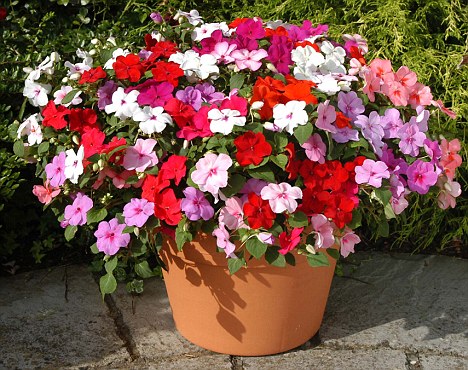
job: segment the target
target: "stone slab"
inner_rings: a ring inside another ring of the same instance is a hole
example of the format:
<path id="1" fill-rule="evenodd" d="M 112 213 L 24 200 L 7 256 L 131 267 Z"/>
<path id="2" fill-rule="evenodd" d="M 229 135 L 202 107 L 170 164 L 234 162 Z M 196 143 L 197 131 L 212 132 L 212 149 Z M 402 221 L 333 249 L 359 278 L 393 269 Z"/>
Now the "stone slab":
<path id="1" fill-rule="evenodd" d="M 0 368 L 11 369 L 87 367 L 97 364 L 104 366 L 111 366 L 116 363 L 124 363 L 129 360 L 129 356 L 115 330 L 113 321 L 107 316 L 107 308 L 101 298 L 98 287 L 85 266 L 72 266 L 68 267 L 58 267 L 51 270 L 40 270 L 0 279 Z"/>
<path id="2" fill-rule="evenodd" d="M 388 349 L 366 350 L 338 350 L 326 349 L 318 347 L 310 350 L 289 352 L 284 354 L 271 356 L 259 357 L 242 357 L 242 369 L 283 370 L 312 369 L 329 370 L 327 369 L 352 370 L 373 370 L 377 369 L 400 370 L 405 370 L 406 357 L 403 351 L 392 350 Z"/>
<path id="3" fill-rule="evenodd" d="M 212 355 L 208 354 L 208 355 L 196 357 L 184 356 L 178 356 L 157 361 L 153 360 L 144 359 L 144 361 L 138 360 L 125 370 L 178 370 L 182 369 L 187 370 L 207 370 L 211 369 L 216 370 L 221 370 L 225 369 L 228 370 L 232 369 L 232 365 L 230 361 L 230 357 L 225 355 Z"/>
<path id="4" fill-rule="evenodd" d="M 214 353 L 203 349 L 191 343 L 181 336 L 176 330 L 164 283 L 161 279 L 154 278 L 145 281 L 144 291 L 141 295 L 132 297 L 121 285 L 113 295 L 113 299 L 118 310 L 122 313 L 122 317 L 129 330 L 131 336 L 134 342 L 138 356 L 150 361 L 159 361 L 168 357 L 189 356 L 205 356 Z"/>
<path id="5" fill-rule="evenodd" d="M 420 365 L 423 370 L 438 370 L 442 369 L 459 370 L 468 370 L 468 359 L 459 357 L 447 356 L 422 355 L 421 355 L 419 361 Z"/>
<path id="6" fill-rule="evenodd" d="M 468 353 L 468 260 L 442 256 L 431 256 L 400 254 L 390 255 L 378 253 L 356 254 L 359 265 L 353 273 L 347 265 L 346 277 L 335 277 L 332 286 L 320 335 L 324 344 L 339 349 L 349 349 L 367 347 L 399 349 L 443 355 L 453 355 L 466 358 Z"/>

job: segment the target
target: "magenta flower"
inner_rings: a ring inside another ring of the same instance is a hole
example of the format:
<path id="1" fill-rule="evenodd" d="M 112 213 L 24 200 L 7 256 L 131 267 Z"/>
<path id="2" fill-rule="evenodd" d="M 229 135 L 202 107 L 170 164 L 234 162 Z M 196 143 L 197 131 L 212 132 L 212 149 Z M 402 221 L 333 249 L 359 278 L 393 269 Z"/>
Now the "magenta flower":
<path id="1" fill-rule="evenodd" d="M 222 153 L 218 155 L 212 153 L 208 153 L 196 163 L 196 170 L 191 175 L 192 181 L 198 185 L 200 190 L 204 192 L 207 191 L 211 193 L 217 199 L 219 189 L 227 186 L 228 178 L 228 174 L 227 170 L 232 166 L 232 159 L 226 154 Z"/>
<path id="2" fill-rule="evenodd" d="M 408 184 L 409 189 L 417 192 L 420 194 L 426 194 L 431 186 L 436 184 L 438 176 L 436 172 L 432 163 L 425 162 L 419 159 L 418 159 L 410 165 L 407 170 Z"/>
<path id="3" fill-rule="evenodd" d="M 197 111 L 199 111 L 201 107 L 202 103 L 202 93 L 198 90 L 193 87 L 193 86 L 189 86 L 182 90 L 178 90 L 175 97 L 184 103 L 190 105 Z"/>
<path id="4" fill-rule="evenodd" d="M 127 149 L 123 161 L 123 165 L 125 169 L 130 170 L 135 170 L 138 172 L 143 172 L 146 168 L 155 166 L 159 162 L 153 149 L 156 144 L 156 140 L 152 139 L 137 139 L 135 146 L 129 147 Z"/>
<path id="5" fill-rule="evenodd" d="M 355 180 L 357 184 L 361 184 L 365 183 L 377 188 L 381 187 L 383 178 L 389 178 L 390 176 L 387 165 L 381 161 L 375 161 L 370 159 L 366 159 L 361 166 L 356 166 L 355 171 L 356 175 Z"/>
<path id="6" fill-rule="evenodd" d="M 65 207 L 64 218 L 63 222 L 65 226 L 66 225 L 80 226 L 86 224 L 87 220 L 87 213 L 93 206 L 93 201 L 88 196 L 78 193 L 72 204 Z"/>
<path id="7" fill-rule="evenodd" d="M 98 228 L 94 234 L 97 239 L 97 247 L 99 251 L 103 252 L 107 255 L 113 255 L 117 253 L 119 249 L 125 247 L 130 243 L 130 237 L 129 233 L 123 234 L 126 224 L 119 224 L 117 218 L 112 218 L 109 222 L 105 221 L 101 221 L 98 226 Z"/>
<path id="8" fill-rule="evenodd" d="M 161 24 L 163 22 L 163 18 L 161 14 L 158 12 L 154 12 L 150 14 L 150 18 L 157 24 Z"/>
<path id="9" fill-rule="evenodd" d="M 337 129 L 332 123 L 336 121 L 336 112 L 334 107 L 329 105 L 330 101 L 328 100 L 323 103 L 320 103 L 317 109 L 318 115 L 317 122 L 316 120 L 315 126 L 321 129 L 332 133 L 336 133 Z"/>
<path id="10" fill-rule="evenodd" d="M 263 27 L 262 21 L 259 17 L 254 19 L 249 19 L 239 25 L 236 30 L 236 34 L 243 37 L 250 39 L 260 39 L 265 37 L 265 31 Z"/>
<path id="11" fill-rule="evenodd" d="M 279 73 L 281 73 L 285 75 L 290 73 L 290 67 L 293 63 L 291 56 L 291 52 L 293 47 L 292 43 L 289 42 L 287 36 L 273 36 L 271 39 L 271 44 L 268 50 L 268 58 L 273 64 Z"/>
<path id="12" fill-rule="evenodd" d="M 354 121 L 358 115 L 362 114 L 365 110 L 362 100 L 358 97 L 356 92 L 352 91 L 347 93 L 339 92 L 338 97 L 338 107 L 344 115 Z"/>
<path id="13" fill-rule="evenodd" d="M 98 102 L 98 107 L 100 110 L 104 110 L 106 106 L 112 104 L 112 97 L 113 93 L 117 90 L 118 86 L 115 82 L 111 81 L 107 81 L 103 86 L 99 88 L 97 94 L 99 99 Z"/>
<path id="14" fill-rule="evenodd" d="M 319 134 L 315 133 L 304 143 L 300 146 L 305 149 L 306 156 L 312 161 L 322 164 L 325 162 L 326 146 Z"/>
<path id="15" fill-rule="evenodd" d="M 45 170 L 47 178 L 50 180 L 50 185 L 53 187 L 57 187 L 62 186 L 66 179 L 65 174 L 65 162 L 66 156 L 65 152 L 61 152 L 56 156 L 52 160 L 52 162 L 46 165 Z"/>
<path id="16" fill-rule="evenodd" d="M 187 187 L 183 192 L 185 196 L 181 202 L 181 209 L 186 215 L 188 219 L 192 221 L 196 221 L 202 218 L 206 221 L 212 218 L 214 214 L 214 209 L 206 199 L 201 191 L 192 187 Z"/>
<path id="17" fill-rule="evenodd" d="M 123 210 L 123 214 L 125 218 L 125 222 L 128 226 L 132 226 L 141 227 L 146 223 L 149 217 L 153 215 L 154 211 L 154 203 L 150 202 L 145 199 L 132 198 L 129 203 L 125 205 Z"/>
<path id="18" fill-rule="evenodd" d="M 225 229 L 224 225 L 220 224 L 218 228 L 213 231 L 212 235 L 216 237 L 217 239 L 217 246 L 225 251 L 226 255 L 226 259 L 228 257 L 235 257 L 234 253 L 235 249 L 235 244 L 232 243 L 229 239 L 230 236 L 228 231 Z"/>
<path id="19" fill-rule="evenodd" d="M 174 87 L 170 82 L 164 82 L 157 84 L 150 80 L 147 80 L 153 82 L 148 86 L 142 87 L 138 96 L 137 99 L 138 104 L 143 105 L 150 105 L 151 107 L 164 106 L 173 96 L 172 94 Z"/>
<path id="20" fill-rule="evenodd" d="M 287 183 L 283 183 L 277 184 L 270 183 L 261 190 L 261 198 L 264 200 L 268 200 L 271 208 L 275 213 L 281 213 L 286 210 L 290 213 L 293 213 L 296 209 L 298 205 L 296 199 L 302 199 L 302 190 L 298 187 L 295 186 L 293 187 Z"/>

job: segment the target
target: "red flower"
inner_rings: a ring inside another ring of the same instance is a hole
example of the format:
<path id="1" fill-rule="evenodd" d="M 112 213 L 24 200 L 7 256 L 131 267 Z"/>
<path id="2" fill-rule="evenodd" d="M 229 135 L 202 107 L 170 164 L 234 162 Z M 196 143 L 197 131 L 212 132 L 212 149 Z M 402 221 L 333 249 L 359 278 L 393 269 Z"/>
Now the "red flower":
<path id="1" fill-rule="evenodd" d="M 185 156 L 171 155 L 168 159 L 162 166 L 160 172 L 163 180 L 167 180 L 174 179 L 175 185 L 179 185 L 180 182 L 186 173 L 186 168 L 185 164 L 187 159 Z"/>
<path id="2" fill-rule="evenodd" d="M 129 54 L 126 56 L 118 56 L 116 60 L 117 61 L 113 63 L 113 67 L 115 71 L 117 79 L 127 79 L 132 82 L 136 82 L 140 79 L 143 72 L 143 68 L 140 63 L 140 59 L 137 55 L 133 54 Z"/>
<path id="3" fill-rule="evenodd" d="M 84 71 L 79 82 L 79 84 L 89 83 L 93 83 L 97 81 L 106 77 L 107 73 L 103 70 L 101 66 L 98 66 L 98 67 L 90 69 L 91 70 Z"/>
<path id="4" fill-rule="evenodd" d="M 122 138 L 118 139 L 115 135 L 108 144 L 103 145 L 101 153 L 105 153 L 107 154 L 114 150 L 115 149 L 121 146 L 125 146 L 127 143 L 125 138 Z M 119 161 L 117 157 L 119 153 L 125 149 L 126 148 L 121 148 L 121 149 L 114 152 L 112 156 L 108 159 L 108 162 L 113 163 L 119 162 Z M 120 161 L 124 159 L 119 157 Z"/>
<path id="5" fill-rule="evenodd" d="M 155 64 L 154 68 L 150 69 L 153 75 L 153 79 L 158 82 L 167 82 L 171 83 L 174 87 L 178 87 L 178 79 L 184 75 L 184 73 L 177 63 L 171 62 L 158 61 Z"/>
<path id="6" fill-rule="evenodd" d="M 143 183 L 142 188 L 142 198 L 147 200 L 154 203 L 156 194 L 160 194 L 162 190 L 166 188 L 170 185 L 169 181 L 162 178 L 161 174 L 158 174 L 158 176 L 151 175 L 147 175 Z"/>
<path id="7" fill-rule="evenodd" d="M 70 110 L 69 120 L 70 122 L 70 130 L 78 132 L 81 134 L 85 133 L 85 132 L 98 127 L 97 122 L 97 116 L 96 112 L 92 109 L 88 108 L 83 109 L 79 108 L 75 108 Z"/>
<path id="8" fill-rule="evenodd" d="M 350 125 L 351 119 L 347 117 L 341 112 L 336 112 L 336 120 L 335 122 L 337 127 L 340 128 L 349 127 L 347 128 L 352 128 L 351 123 Z"/>
<path id="9" fill-rule="evenodd" d="M 49 101 L 42 111 L 42 115 L 44 118 L 42 122 L 43 126 L 50 126 L 57 130 L 62 129 L 66 127 L 68 123 L 64 117 L 69 114 L 70 110 L 65 107 L 60 105 L 57 108 L 53 101 Z"/>
<path id="10" fill-rule="evenodd" d="M 273 107 L 278 104 L 280 99 L 282 95 L 281 94 L 284 90 L 285 86 L 283 82 L 279 80 L 274 79 L 269 76 L 264 78 L 259 77 L 256 81 L 253 87 L 253 95 L 250 101 L 250 105 L 251 104 L 257 101 L 262 101 L 264 104 L 262 108 L 258 112 L 263 120 L 267 120 L 273 118 Z"/>
<path id="11" fill-rule="evenodd" d="M 7 9 L 4 7 L 0 7 L 0 21 L 2 21 L 6 18 L 7 14 Z"/>
<path id="12" fill-rule="evenodd" d="M 169 225 L 177 225 L 182 218 L 181 207 L 180 208 L 181 199 L 177 199 L 173 190 L 171 189 L 166 189 L 161 192 L 155 193 L 154 202 L 155 205 L 154 210 L 154 215 L 158 218 L 165 221 Z"/>
<path id="13" fill-rule="evenodd" d="M 295 160 L 295 148 L 294 143 L 288 143 L 285 148 L 286 155 L 288 156 L 288 162 L 285 168 L 286 172 L 289 172 L 288 179 L 296 179 L 298 175 L 299 169 L 301 165 L 301 161 L 297 160 Z"/>
<path id="14" fill-rule="evenodd" d="M 161 42 L 157 42 L 149 49 L 152 53 L 150 57 L 150 58 L 154 58 L 156 59 L 161 57 L 168 58 L 173 54 L 174 54 L 179 50 L 176 44 L 172 42 L 168 41 L 159 41 Z"/>
<path id="15" fill-rule="evenodd" d="M 84 158 L 88 158 L 95 154 L 99 153 L 102 151 L 104 139 L 105 139 L 105 134 L 100 130 L 96 128 L 86 131 L 82 136 L 81 143 L 84 147 Z"/>
<path id="16" fill-rule="evenodd" d="M 208 119 L 208 113 L 212 108 L 209 106 L 202 106 L 200 110 L 194 114 L 191 120 L 187 122 L 187 125 L 182 127 L 181 130 L 176 133 L 177 138 L 183 138 L 189 141 L 197 137 L 209 137 L 214 135 L 210 128 L 210 123 Z"/>
<path id="17" fill-rule="evenodd" d="M 301 234 L 304 228 L 303 227 L 301 228 L 294 228 L 289 236 L 286 232 L 282 232 L 279 236 L 279 239 L 281 248 L 279 249 L 279 253 L 283 254 L 284 255 L 295 248 L 299 243 L 301 239 L 300 233 Z"/>
<path id="18" fill-rule="evenodd" d="M 246 166 L 251 164 L 258 165 L 262 162 L 263 158 L 270 155 L 272 153 L 272 149 L 271 145 L 267 142 L 264 135 L 260 132 L 256 133 L 249 131 L 244 134 L 237 137 L 234 141 L 237 150 L 236 157 L 237 160 L 241 166 Z"/>
<path id="19" fill-rule="evenodd" d="M 254 193 L 249 193 L 248 198 L 248 202 L 244 203 L 243 209 L 244 213 L 247 218 L 249 226 L 253 229 L 258 229 L 262 227 L 268 230 L 273 224 L 274 220 L 276 217 L 275 213 L 272 211 L 268 201 L 263 199 L 258 195 Z"/>
<path id="20" fill-rule="evenodd" d="M 169 113 L 178 126 L 182 128 L 190 123 L 189 122 L 195 114 L 194 108 L 190 105 L 184 103 L 176 98 L 172 98 L 164 105 L 164 110 Z"/>
<path id="21" fill-rule="evenodd" d="M 350 198 L 342 194 L 332 195 L 331 194 L 330 199 L 326 205 L 323 213 L 326 217 L 331 218 L 338 228 L 343 228 L 347 223 L 351 222 L 352 218 L 352 212 L 355 207 L 355 202 Z"/>

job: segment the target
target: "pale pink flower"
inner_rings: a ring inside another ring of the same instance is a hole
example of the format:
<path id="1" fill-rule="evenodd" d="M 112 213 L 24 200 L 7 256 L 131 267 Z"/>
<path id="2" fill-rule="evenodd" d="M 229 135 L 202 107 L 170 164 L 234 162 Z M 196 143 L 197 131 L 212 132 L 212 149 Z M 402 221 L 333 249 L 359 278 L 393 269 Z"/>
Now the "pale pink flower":
<path id="1" fill-rule="evenodd" d="M 227 186 L 228 178 L 228 174 L 227 170 L 232 166 L 232 159 L 226 154 L 222 153 L 218 155 L 212 153 L 208 153 L 196 163 L 196 170 L 191 175 L 192 181 L 197 184 L 200 190 L 204 192 L 208 190 L 217 200 L 219 189 Z"/>
<path id="2" fill-rule="evenodd" d="M 135 145 L 127 148 L 123 161 L 123 167 L 128 170 L 135 170 L 138 172 L 142 172 L 146 170 L 146 168 L 155 166 L 158 163 L 158 159 L 153 149 L 156 144 L 156 140 L 152 139 L 138 139 Z"/>
<path id="3" fill-rule="evenodd" d="M 329 105 L 330 101 L 328 100 L 323 103 L 320 103 L 317 109 L 318 117 L 316 121 L 315 126 L 325 131 L 332 133 L 337 133 L 337 129 L 332 123 L 336 121 L 336 112 L 334 107 Z"/>
<path id="4" fill-rule="evenodd" d="M 217 241 L 217 246 L 225 251 L 226 255 L 226 259 L 228 257 L 235 257 L 234 253 L 235 249 L 235 244 L 232 243 L 229 239 L 230 236 L 228 231 L 225 229 L 224 225 L 220 224 L 218 228 L 217 228 L 213 231 L 212 235 L 216 237 Z"/>
<path id="5" fill-rule="evenodd" d="M 370 159 L 366 159 L 361 166 L 356 166 L 355 171 L 356 175 L 355 180 L 357 184 L 368 184 L 379 189 L 382 185 L 382 178 L 389 178 L 390 174 L 388 170 L 388 166 L 382 161 L 375 161 Z"/>
<path id="6" fill-rule="evenodd" d="M 312 161 L 322 164 L 325 162 L 326 146 L 319 134 L 315 133 L 304 143 L 300 146 L 305 149 L 305 153 L 308 158 Z"/>
<path id="7" fill-rule="evenodd" d="M 417 82 L 411 88 L 409 95 L 409 102 L 414 110 L 418 106 L 426 106 L 431 104 L 433 100 L 433 95 L 432 97 L 431 91 L 429 87 Z"/>
<path id="8" fill-rule="evenodd" d="M 234 50 L 230 55 L 235 61 L 236 66 L 240 70 L 245 69 L 249 69 L 252 71 L 256 71 L 261 67 L 262 63 L 260 60 L 266 58 L 268 55 L 267 51 L 263 49 L 255 50 L 250 51 L 246 49 L 239 50 Z"/>
<path id="9" fill-rule="evenodd" d="M 345 233 L 340 240 L 341 248 L 340 247 L 340 252 L 343 257 L 347 257 L 350 253 L 354 253 L 354 248 L 355 244 L 357 244 L 362 241 L 361 240 L 351 229 L 346 228 Z"/>
<path id="10" fill-rule="evenodd" d="M 302 190 L 298 187 L 295 186 L 293 187 L 287 183 L 283 183 L 277 184 L 270 183 L 261 190 L 261 198 L 264 200 L 268 200 L 271 208 L 275 213 L 281 213 L 286 210 L 290 213 L 293 213 L 296 209 L 298 205 L 296 199 L 302 199 Z"/>
<path id="11" fill-rule="evenodd" d="M 461 187 L 459 183 L 455 181 L 452 181 L 445 176 L 440 176 L 437 181 L 437 185 L 441 190 L 438 196 L 438 204 L 441 209 L 446 209 L 450 207 L 453 208 L 456 206 L 456 198 L 461 195 Z"/>
<path id="12" fill-rule="evenodd" d="M 242 200 L 237 197 L 230 197 L 225 202 L 225 207 L 221 208 L 219 216 L 219 223 L 225 225 L 228 229 L 232 230 L 236 230 L 240 228 L 249 228 L 245 223 L 243 217 L 244 217 L 243 208 L 243 204 Z"/>
<path id="13" fill-rule="evenodd" d="M 333 233 L 333 226 L 323 214 L 316 214 L 311 217 L 311 224 L 314 231 L 313 232 L 315 235 L 315 243 L 314 248 L 329 248 L 335 244 L 335 239 Z"/>
<path id="14" fill-rule="evenodd" d="M 408 206 L 408 202 L 405 197 L 405 193 L 404 193 L 398 197 L 391 196 L 390 202 L 392 209 L 396 215 L 398 215 L 402 213 Z"/>

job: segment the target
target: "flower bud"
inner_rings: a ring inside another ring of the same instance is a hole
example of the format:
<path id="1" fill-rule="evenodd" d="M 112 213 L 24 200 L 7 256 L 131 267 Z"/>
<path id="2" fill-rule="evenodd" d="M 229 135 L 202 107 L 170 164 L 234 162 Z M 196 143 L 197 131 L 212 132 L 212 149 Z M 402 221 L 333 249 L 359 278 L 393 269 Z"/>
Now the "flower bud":
<path id="1" fill-rule="evenodd" d="M 251 110 L 259 110 L 264 106 L 264 102 L 262 101 L 256 101 L 251 104 Z"/>
<path id="2" fill-rule="evenodd" d="M 54 51 L 54 52 L 51 53 L 50 58 L 54 63 L 59 62 L 61 58 L 60 57 L 59 53 L 58 53 Z"/>
<path id="3" fill-rule="evenodd" d="M 76 145 L 79 145 L 80 144 L 79 137 L 77 135 L 73 135 L 72 140 Z"/>
<path id="4" fill-rule="evenodd" d="M 273 72 L 274 73 L 278 73 L 278 71 L 275 66 L 271 63 L 267 63 L 266 66 L 266 68 Z"/>
<path id="5" fill-rule="evenodd" d="M 77 80 L 81 78 L 81 73 L 74 73 L 70 75 L 69 78 L 69 79 L 73 80 Z"/>
<path id="6" fill-rule="evenodd" d="M 65 83 L 67 83 L 69 79 L 67 78 L 69 77 L 64 77 L 63 79 L 62 77 L 62 82 Z"/>
<path id="7" fill-rule="evenodd" d="M 92 168 L 94 172 L 98 172 L 100 169 L 98 164 L 96 163 L 94 163 L 92 167 Z"/>
<path id="8" fill-rule="evenodd" d="M 140 232 L 139 234 L 139 228 L 137 227 L 135 227 L 133 231 L 133 232 L 137 238 L 138 237 L 139 237 Z"/>
<path id="9" fill-rule="evenodd" d="M 100 42 L 99 41 L 97 38 L 92 39 L 90 42 L 92 43 L 90 44 L 96 45 Z"/>
<path id="10" fill-rule="evenodd" d="M 255 119 L 261 119 L 261 117 L 259 113 L 255 112 L 252 114 Z"/>
<path id="11" fill-rule="evenodd" d="M 29 74 L 34 70 L 30 67 L 24 67 L 23 70 L 25 73 Z"/>
<path id="12" fill-rule="evenodd" d="M 101 158 L 102 159 L 99 159 L 97 163 L 99 168 L 102 170 L 105 166 L 106 165 L 105 161 Z"/>
<path id="13" fill-rule="evenodd" d="M 92 49 L 89 51 L 89 55 L 92 56 L 96 55 L 97 51 L 96 49 Z"/>
<path id="14" fill-rule="evenodd" d="M 189 141 L 188 140 L 184 140 L 183 145 L 183 149 L 187 149 L 189 146 Z"/>
<path id="15" fill-rule="evenodd" d="M 49 139 L 49 143 L 54 144 L 56 142 L 56 138 L 53 137 Z"/>
<path id="16" fill-rule="evenodd" d="M 150 14 L 150 18 L 154 21 L 155 24 L 159 24 L 163 23 L 163 18 L 160 13 L 156 12 L 154 12 Z"/>
<path id="17" fill-rule="evenodd" d="M 109 37 L 106 41 L 114 46 L 118 46 L 117 45 L 115 41 L 115 38 L 111 36 L 112 37 Z"/>
<path id="18" fill-rule="evenodd" d="M 316 255 L 314 254 L 316 254 L 315 248 L 312 245 L 308 244 L 306 244 L 306 250 L 312 254 Z"/>

